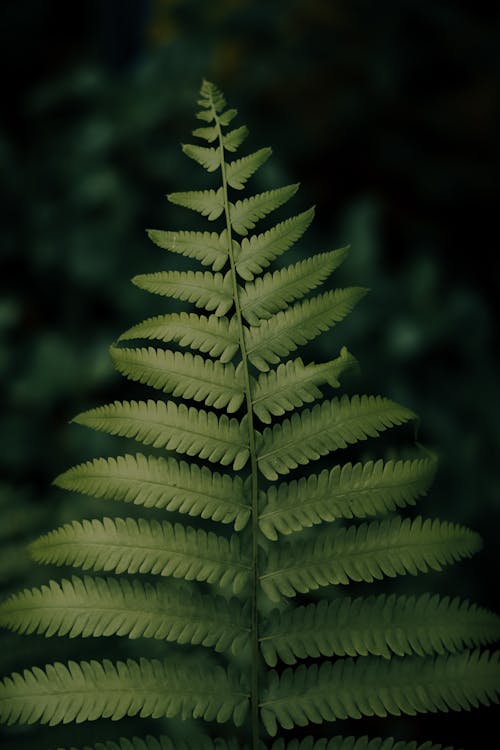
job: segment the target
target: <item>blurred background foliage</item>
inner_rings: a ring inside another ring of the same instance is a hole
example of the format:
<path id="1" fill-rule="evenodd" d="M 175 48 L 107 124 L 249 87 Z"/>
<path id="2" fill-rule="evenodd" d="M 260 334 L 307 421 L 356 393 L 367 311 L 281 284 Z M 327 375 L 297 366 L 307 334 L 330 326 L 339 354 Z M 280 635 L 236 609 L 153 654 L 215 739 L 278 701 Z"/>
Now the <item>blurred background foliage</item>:
<path id="1" fill-rule="evenodd" d="M 111 371 L 108 344 L 133 322 L 164 310 L 166 302 L 147 297 L 128 282 L 135 273 L 179 267 L 179 259 L 168 257 L 145 240 L 144 227 L 193 228 L 197 220 L 165 203 L 165 192 L 203 187 L 204 176 L 179 150 L 194 124 L 193 114 L 200 81 L 205 76 L 220 85 L 251 129 L 248 148 L 272 145 L 275 157 L 253 183 L 260 190 L 301 179 L 302 188 L 289 213 L 317 205 L 317 219 L 300 250 L 324 250 L 350 243 L 353 251 L 333 283 L 367 285 L 373 292 L 333 336 L 320 338 L 311 355 L 318 359 L 333 355 L 345 343 L 362 364 L 353 390 L 384 393 L 415 409 L 421 417 L 419 439 L 441 455 L 440 473 L 430 499 L 421 504 L 422 512 L 468 523 L 483 534 L 486 549 L 473 561 L 452 568 L 447 575 L 423 580 L 424 587 L 469 596 L 484 605 L 500 608 L 497 585 L 500 508 L 497 311 L 498 279 L 497 249 L 499 148 L 500 11 L 490 3 L 346 0 L 90 0 L 77 4 L 45 0 L 3 0 L 0 8 L 4 82 L 0 145 L 3 220 L 1 225 L 0 370 L 2 417 L 0 428 L 0 585 L 3 595 L 25 583 L 46 581 L 48 571 L 32 569 L 22 548 L 28 539 L 68 518 L 90 512 L 79 498 L 65 499 L 49 485 L 53 477 L 73 463 L 121 449 L 104 437 L 67 423 L 80 410 L 130 394 L 130 386 Z M 460 742 L 469 728 L 492 713 L 392 721 L 391 730 L 400 736 Z M 77 655 L 80 645 L 1 635 L 1 674 L 29 663 L 44 663 L 51 647 L 55 656 Z M 47 747 L 50 741 L 44 729 L 0 731 L 9 748 Z M 81 744 L 94 738 L 94 727 L 83 727 Z M 109 654 L 110 645 L 95 644 L 91 654 Z M 99 727 L 98 737 L 113 736 L 113 727 Z M 129 722 L 133 731 L 144 733 L 144 723 Z M 183 732 L 170 722 L 168 732 Z"/>

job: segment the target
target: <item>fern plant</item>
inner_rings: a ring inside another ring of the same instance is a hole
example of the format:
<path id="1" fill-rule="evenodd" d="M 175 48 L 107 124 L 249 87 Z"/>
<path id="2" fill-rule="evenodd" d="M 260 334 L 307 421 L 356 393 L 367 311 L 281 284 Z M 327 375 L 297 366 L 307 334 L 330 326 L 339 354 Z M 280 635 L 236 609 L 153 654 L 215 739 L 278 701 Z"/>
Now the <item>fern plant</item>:
<path id="1" fill-rule="evenodd" d="M 266 147 L 241 158 L 232 157 L 247 136 L 247 127 L 230 128 L 236 113 L 213 84 L 203 82 L 195 136 L 207 145 L 183 145 L 184 153 L 218 178 L 215 189 L 171 193 L 168 200 L 221 224 L 214 231 L 148 231 L 150 239 L 160 247 L 199 262 L 209 270 L 167 271 L 137 276 L 133 281 L 148 292 L 192 303 L 203 312 L 173 312 L 145 320 L 126 331 L 111 348 L 112 362 L 125 377 L 165 393 L 167 397 L 109 403 L 76 416 L 78 424 L 143 443 L 156 451 L 97 458 L 67 470 L 54 481 L 60 488 L 144 508 L 143 517 L 99 517 L 67 524 L 39 538 L 30 548 L 36 562 L 91 571 L 14 594 L 1 605 L 0 624 L 19 633 L 91 638 L 118 636 L 165 642 L 165 659 L 59 661 L 10 675 L 0 684 L 0 718 L 5 722 L 57 724 L 129 717 L 202 719 L 208 722 L 205 738 L 174 744 L 183 750 L 415 750 L 415 742 L 334 736 L 328 723 L 344 719 L 466 709 L 498 700 L 500 685 L 499 655 L 480 648 L 500 637 L 500 618 L 466 601 L 427 594 L 412 596 L 378 593 L 368 596 L 348 596 L 347 584 L 436 571 L 479 550 L 479 535 L 454 523 L 398 515 L 428 492 L 436 469 L 435 457 L 422 449 L 414 457 L 356 459 L 355 447 L 417 417 L 412 411 L 380 395 L 326 397 L 355 361 L 345 348 L 329 362 L 307 364 L 295 352 L 342 320 L 366 293 L 359 287 L 310 294 L 345 260 L 346 248 L 318 254 L 274 271 L 268 267 L 302 237 L 314 217 L 310 208 L 257 234 L 256 224 L 298 192 L 295 184 L 238 199 L 238 193 L 271 153 Z M 100 743 L 95 750 L 173 750 L 168 736 Z M 328 740 L 303 736 L 309 725 L 322 723 Z M 333 453 L 336 461 L 319 471 L 318 460 Z M 181 659 L 169 644 L 183 644 L 189 658 Z M 209 661 L 198 657 L 202 647 L 212 655 Z M 218 735 L 217 723 L 234 727 Z M 428 742 L 419 750 L 438 750 Z M 346 447 L 352 460 L 341 459 Z"/>

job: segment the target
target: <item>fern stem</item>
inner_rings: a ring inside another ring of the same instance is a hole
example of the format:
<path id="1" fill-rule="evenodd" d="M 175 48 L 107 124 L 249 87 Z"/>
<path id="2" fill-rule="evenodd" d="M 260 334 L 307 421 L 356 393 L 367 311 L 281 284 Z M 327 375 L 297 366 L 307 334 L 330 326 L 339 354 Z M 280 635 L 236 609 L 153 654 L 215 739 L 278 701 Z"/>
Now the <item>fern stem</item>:
<path id="1" fill-rule="evenodd" d="M 228 186 L 225 167 L 223 137 L 220 122 L 212 100 L 212 110 L 217 128 L 224 202 L 224 211 L 228 243 L 228 254 L 231 271 L 233 296 L 238 327 L 238 332 L 244 379 L 245 400 L 247 411 L 247 416 L 251 469 L 251 495 L 252 575 L 252 589 L 251 600 L 252 604 L 251 657 L 251 750 L 259 750 L 259 668 L 261 659 L 260 654 L 258 606 L 259 575 L 258 560 L 258 536 L 259 530 L 258 519 L 258 474 L 252 402 L 252 390 L 249 371 L 249 362 L 246 348 L 245 333 L 238 286 L 232 238 L 232 228 L 229 209 Z"/>

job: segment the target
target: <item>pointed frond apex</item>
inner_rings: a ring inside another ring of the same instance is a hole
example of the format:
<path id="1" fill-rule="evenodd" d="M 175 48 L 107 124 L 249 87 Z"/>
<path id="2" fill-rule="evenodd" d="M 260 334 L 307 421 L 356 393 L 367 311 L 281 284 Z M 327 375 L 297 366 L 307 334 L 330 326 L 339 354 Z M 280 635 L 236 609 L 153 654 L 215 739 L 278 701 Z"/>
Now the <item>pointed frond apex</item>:
<path id="1" fill-rule="evenodd" d="M 203 167 L 209 172 L 213 172 L 220 167 L 221 161 L 219 148 L 209 148 L 191 144 L 183 144 L 182 149 L 183 153 L 190 158 L 195 161 Z"/>
<path id="2" fill-rule="evenodd" d="M 270 370 L 270 364 L 277 364 L 300 346 L 306 344 L 344 319 L 367 293 L 366 289 L 358 287 L 332 290 L 302 301 L 264 320 L 259 321 L 259 325 L 251 325 L 245 332 L 249 359 L 256 368 L 264 372 Z"/>
<path id="3" fill-rule="evenodd" d="M 75 721 L 80 722 L 108 718 L 116 721 L 127 716 L 179 718 L 183 719 L 198 718 L 221 723 L 232 721 L 238 726 L 243 722 L 248 706 L 248 695 L 233 672 L 225 672 L 222 667 L 206 668 L 189 665 L 174 665 L 154 659 L 129 660 L 114 663 L 107 659 L 101 661 L 90 661 L 47 664 L 43 669 L 37 667 L 6 677 L 0 685 L 0 720 L 8 724 L 16 722 L 31 724 L 38 722 L 53 725 Z"/>
<path id="4" fill-rule="evenodd" d="M 148 229 L 147 234 L 153 243 L 163 249 L 197 260 L 205 266 L 211 266 L 214 271 L 220 271 L 228 261 L 227 238 L 227 233 L 225 229 L 222 233 L 213 232 L 171 231 Z"/>
<path id="5" fill-rule="evenodd" d="M 233 523 L 236 531 L 242 530 L 246 525 L 251 513 L 250 502 L 242 479 L 238 476 L 213 472 L 207 467 L 174 459 L 139 454 L 133 455 L 128 454 L 123 456 L 96 459 L 75 466 L 55 478 L 54 484 L 64 489 L 107 500 L 116 500 L 152 508 L 164 508 L 169 511 L 183 513 L 226 524 Z"/>
<path id="6" fill-rule="evenodd" d="M 206 353 L 215 358 L 219 358 L 221 362 L 229 362 L 239 349 L 239 343 L 237 326 L 234 318 L 219 317 L 215 315 L 207 316 L 201 316 L 195 313 L 182 312 L 156 316 L 145 320 L 129 329 L 119 336 L 118 341 L 137 339 L 159 340 L 167 343 L 173 341 L 182 346 L 188 347 Z"/>
<path id="7" fill-rule="evenodd" d="M 271 672 L 269 688 L 261 706 L 261 716 L 269 734 L 274 736 L 280 726 L 286 729 L 340 719 L 409 714 L 456 710 L 461 710 L 497 702 L 500 694 L 500 652 L 493 653 L 474 651 L 432 659 L 412 658 L 386 660 L 368 657 L 354 661 L 350 659 L 340 660 L 334 663 L 326 662 L 319 666 L 301 666 L 294 670 L 287 668 L 281 676 Z"/>
<path id="8" fill-rule="evenodd" d="M 229 210 L 232 228 L 240 235 L 247 235 L 249 229 L 253 229 L 257 221 L 263 218 L 278 208 L 289 200 L 298 191 L 299 183 L 268 191 L 264 192 L 242 200 L 239 200 L 235 203 L 230 203 Z"/>
<path id="9" fill-rule="evenodd" d="M 345 257 L 348 248 L 344 248 L 340 250 L 318 254 L 295 264 L 261 276 L 244 286 L 240 295 L 240 301 L 243 315 L 250 324 L 258 325 L 261 318 L 267 319 L 275 313 L 287 308 L 290 303 L 301 298 L 310 291 L 322 284 Z"/>
<path id="10" fill-rule="evenodd" d="M 242 549 L 238 535 L 233 535 L 228 539 L 203 530 L 170 523 L 128 518 L 106 518 L 71 522 L 46 534 L 30 545 L 30 554 L 38 563 L 58 565 L 69 565 L 88 570 L 122 573 L 133 573 L 150 574 L 206 582 L 220 586 L 232 585 L 234 592 L 241 591 L 247 584 L 250 569 L 248 556 Z"/>
<path id="11" fill-rule="evenodd" d="M 409 573 L 415 575 L 433 570 L 438 571 L 447 565 L 471 556 L 481 548 L 481 540 L 478 534 L 464 527 L 452 523 L 418 517 L 413 520 L 397 517 L 382 521 L 375 521 L 356 526 L 338 528 L 331 526 L 317 532 L 312 539 L 283 543 L 269 549 L 266 569 L 261 578 L 262 588 L 271 600 L 279 601 L 282 596 L 293 597 L 297 592 L 304 593 L 332 584 L 347 584 L 351 581 L 360 582 L 370 582 Z"/>
<path id="12" fill-rule="evenodd" d="M 244 188 L 247 181 L 268 159 L 272 153 L 272 149 L 268 148 L 263 148 L 249 155 L 225 164 L 226 179 L 229 185 L 235 189 L 240 190 Z"/>
<path id="13" fill-rule="evenodd" d="M 132 639 L 145 638 L 209 647 L 218 652 L 236 652 L 246 647 L 249 630 L 248 613 L 236 599 L 228 601 L 220 596 L 202 595 L 194 591 L 188 592 L 163 583 L 153 586 L 138 580 L 129 581 L 125 578 L 93 578 L 86 576 L 82 579 L 75 576 L 71 580 L 51 581 L 40 588 L 27 589 L 10 597 L 0 605 L 0 626 L 22 634 L 43 634 L 47 637 L 60 636 L 92 638 L 118 636 Z"/>
<path id="14" fill-rule="evenodd" d="M 259 524 L 262 531 L 268 538 L 274 540 L 278 538 L 278 533 L 290 534 L 326 521 L 330 522 L 343 518 L 363 518 L 387 513 L 409 505 L 414 505 L 418 497 L 426 494 L 435 476 L 437 461 L 433 456 L 411 460 L 370 461 L 363 463 L 336 465 L 331 471 L 325 470 L 319 474 L 271 487 L 262 498 Z"/>
<path id="15" fill-rule="evenodd" d="M 319 386 L 327 384 L 337 388 L 340 384 L 338 378 L 345 372 L 353 368 L 357 364 L 354 358 L 344 346 L 338 358 L 330 362 L 304 365 L 301 359 L 289 360 L 281 364 L 275 369 L 260 375 L 254 386 L 252 402 L 254 412 L 263 423 L 271 424 L 273 416 L 280 416 L 320 397 L 321 393 Z"/>
<path id="16" fill-rule="evenodd" d="M 299 740 L 295 739 L 287 743 L 282 738 L 272 745 L 271 750 L 454 750 L 449 746 L 445 748 L 441 745 L 434 744 L 430 742 L 426 742 L 417 745 L 417 742 L 408 742 L 396 740 L 392 738 L 370 738 L 366 736 L 357 738 L 352 736 L 348 737 L 337 736 L 330 739 L 323 739 L 317 740 L 311 736 Z"/>
<path id="17" fill-rule="evenodd" d="M 345 395 L 340 398 L 322 402 L 311 409 L 306 409 L 274 427 L 265 429 L 258 446 L 258 461 L 259 469 L 267 479 L 276 480 L 279 474 L 286 474 L 300 465 L 304 465 L 329 453 L 370 437 L 376 437 L 385 430 L 415 419 L 416 415 L 409 409 L 381 396 L 354 396 L 350 398 Z"/>
<path id="18" fill-rule="evenodd" d="M 170 203 L 195 211 L 207 217 L 209 221 L 214 221 L 223 213 L 224 207 L 224 195 L 221 187 L 218 191 L 213 190 L 178 192 L 168 194 L 167 197 Z"/>
<path id="19" fill-rule="evenodd" d="M 137 286 L 152 293 L 177 299 L 195 304 L 198 308 L 204 308 L 218 316 L 225 315 L 233 304 L 231 278 L 229 274 L 223 275 L 219 273 L 192 271 L 183 272 L 173 271 L 136 275 L 131 281 Z"/>
<path id="20" fill-rule="evenodd" d="M 323 601 L 283 611 L 274 610 L 262 628 L 261 650 L 267 664 L 273 667 L 281 660 L 290 666 L 300 659 L 320 657 L 369 655 L 385 657 L 414 655 L 423 656 L 458 652 L 464 648 L 487 645 L 500 639 L 500 616 L 463 600 L 426 594 L 417 597 L 383 595 L 352 599 L 347 597 L 332 601 Z"/>
<path id="21" fill-rule="evenodd" d="M 314 216 L 314 207 L 306 211 L 282 222 L 261 234 L 243 238 L 241 242 L 241 250 L 236 259 L 236 268 L 238 275 L 246 281 L 250 281 L 274 260 L 286 251 L 301 238 L 311 223 Z"/>
<path id="22" fill-rule="evenodd" d="M 170 393 L 175 397 L 202 401 L 208 406 L 219 409 L 224 408 L 230 413 L 237 411 L 244 399 L 244 384 L 241 370 L 236 371 L 233 365 L 206 359 L 200 355 L 153 348 L 128 348 L 111 346 L 110 353 L 113 364 L 118 371 L 130 379 Z"/>

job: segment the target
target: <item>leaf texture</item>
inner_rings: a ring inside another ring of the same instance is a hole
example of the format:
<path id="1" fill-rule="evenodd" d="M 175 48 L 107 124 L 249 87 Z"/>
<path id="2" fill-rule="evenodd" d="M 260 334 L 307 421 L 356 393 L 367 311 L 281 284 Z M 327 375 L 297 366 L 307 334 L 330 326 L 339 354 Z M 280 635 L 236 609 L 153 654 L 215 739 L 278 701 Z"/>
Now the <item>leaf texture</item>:
<path id="1" fill-rule="evenodd" d="M 400 741 L 390 738 L 385 739 L 379 738 L 370 739 L 366 736 L 358 738 L 337 736 L 329 740 L 325 739 L 316 740 L 312 737 L 308 737 L 302 740 L 293 740 L 287 744 L 282 738 L 273 744 L 271 750 L 454 750 L 450 747 L 444 748 L 440 745 L 437 745 L 430 742 L 425 742 L 417 746 L 417 742 L 410 742 Z"/>
<path id="2" fill-rule="evenodd" d="M 312 539 L 284 543 L 270 548 L 268 554 L 267 569 L 261 577 L 261 584 L 268 597 L 274 601 L 279 601 L 282 595 L 292 597 L 298 592 L 303 593 L 331 584 L 346 584 L 353 580 L 369 582 L 408 573 L 415 575 L 433 570 L 439 571 L 446 565 L 471 556 L 481 548 L 481 540 L 477 534 L 459 525 L 419 517 L 414 520 L 396 517 L 391 519 L 342 528 L 330 527 L 316 533 Z"/>
<path id="3" fill-rule="evenodd" d="M 234 674 L 219 667 L 210 670 L 186 665 L 178 666 L 156 660 L 140 659 L 114 663 L 106 659 L 101 662 L 90 661 L 47 664 L 43 670 L 35 666 L 32 670 L 24 670 L 23 674 L 15 673 L 0 683 L 0 720 L 9 724 L 16 721 L 28 724 L 37 722 L 53 725 L 71 722 L 93 721 L 103 717 L 117 721 L 127 716 L 153 717 L 202 718 L 220 723 L 232 721 L 238 726 L 243 722 L 248 706 L 247 694 Z"/>
<path id="4" fill-rule="evenodd" d="M 241 126 L 226 133 L 222 136 L 222 140 L 223 144 L 225 150 L 231 152 L 235 152 L 247 137 L 249 132 L 247 126 Z"/>
<path id="5" fill-rule="evenodd" d="M 286 308 L 289 303 L 301 298 L 308 292 L 322 284 L 325 280 L 340 264 L 346 256 L 347 247 L 340 250 L 318 254 L 292 265 L 258 277 L 252 282 L 245 284 L 240 295 L 240 302 L 243 315 L 250 324 L 258 325 L 261 318 L 267 319 L 277 312 Z"/>
<path id="6" fill-rule="evenodd" d="M 407 408 L 381 396 L 355 396 L 351 398 L 345 395 L 340 398 L 324 402 L 293 416 L 273 428 L 266 428 L 259 441 L 258 452 L 258 467 L 267 479 L 276 480 L 279 474 L 285 474 L 299 465 L 304 465 L 330 452 L 347 447 L 369 437 L 376 437 L 383 431 L 389 428 L 415 419 L 415 414 Z"/>
<path id="7" fill-rule="evenodd" d="M 343 346 L 340 356 L 336 359 L 325 363 L 304 365 L 302 359 L 289 360 L 281 364 L 277 368 L 261 374 L 252 389 L 252 405 L 254 413 L 265 423 L 270 424 L 273 416 L 281 416 L 287 412 L 313 401 L 321 396 L 319 386 L 327 384 L 335 388 L 340 385 L 339 378 L 342 374 L 355 366 L 356 360 Z"/>
<path id="8" fill-rule="evenodd" d="M 178 192 L 170 193 L 167 197 L 169 201 L 173 204 L 190 209 L 207 217 L 209 221 L 214 221 L 223 213 L 224 207 L 224 195 L 221 187 L 218 191 L 213 190 Z"/>
<path id="9" fill-rule="evenodd" d="M 298 184 L 294 184 L 259 194 L 243 199 L 229 205 L 229 211 L 232 229 L 241 235 L 246 235 L 249 229 L 253 229 L 257 221 L 263 218 L 289 200 L 298 190 Z"/>
<path id="10" fill-rule="evenodd" d="M 185 155 L 192 159 L 205 168 L 209 172 L 213 172 L 220 167 L 221 163 L 220 152 L 219 148 L 208 148 L 190 144 L 183 144 L 182 149 Z"/>
<path id="11" fill-rule="evenodd" d="M 223 275 L 219 273 L 186 271 L 188 272 L 169 271 L 135 276 L 132 280 L 133 283 L 144 290 L 157 294 L 174 298 L 193 303 L 200 308 L 204 308 L 218 316 L 225 315 L 233 305 L 232 285 L 230 275 Z"/>
<path id="12" fill-rule="evenodd" d="M 412 658 L 385 660 L 367 657 L 356 661 L 349 659 L 309 667 L 301 666 L 294 670 L 288 668 L 280 677 L 272 672 L 267 695 L 262 703 L 262 718 L 268 733 L 275 736 L 279 724 L 286 729 L 340 719 L 409 714 L 467 709 L 481 705 L 489 705 L 498 699 L 500 690 L 500 652 L 492 654 L 475 651 L 430 659 Z"/>
<path id="13" fill-rule="evenodd" d="M 384 657 L 414 655 L 423 656 L 456 652 L 469 647 L 489 644 L 500 639 L 500 617 L 485 609 L 458 598 L 452 599 L 424 593 L 418 597 L 383 595 L 352 599 L 347 597 L 332 601 L 323 601 L 283 611 L 274 610 L 262 628 L 261 651 L 268 665 L 274 667 L 280 660 L 290 665 L 308 657 L 373 655 Z"/>
<path id="14" fill-rule="evenodd" d="M 219 361 L 207 360 L 199 355 L 152 348 L 127 348 L 112 346 L 110 352 L 112 361 L 116 369 L 130 379 L 170 393 L 174 396 L 203 402 L 208 406 L 219 409 L 224 408 L 230 413 L 237 411 L 244 400 L 244 383 L 241 368 L 236 371 L 232 364 L 223 364 Z"/>
<path id="15" fill-rule="evenodd" d="M 271 155 L 273 151 L 269 148 L 263 148 L 249 155 L 233 161 L 225 165 L 226 177 L 228 184 L 235 189 L 242 190 L 248 180 L 267 160 Z"/>
<path id="16" fill-rule="evenodd" d="M 147 233 L 152 242 L 161 248 L 180 254 L 186 257 L 196 259 L 206 266 L 211 266 L 214 271 L 221 271 L 228 259 L 228 246 L 226 229 L 220 234 L 213 232 L 168 231 L 148 229 Z"/>
<path id="17" fill-rule="evenodd" d="M 224 317 L 211 316 L 207 317 L 191 313 L 182 312 L 157 316 L 147 319 L 129 329 L 119 336 L 118 341 L 134 339 L 156 339 L 167 343 L 173 341 L 182 346 L 190 347 L 219 359 L 223 362 L 229 362 L 237 352 L 239 347 L 238 333 L 234 318 L 230 320 Z"/>
<path id="18" fill-rule="evenodd" d="M 409 505 L 414 505 L 418 497 L 426 494 L 434 478 L 437 462 L 434 456 L 409 460 L 368 461 L 364 463 L 337 465 L 330 471 L 324 470 L 320 474 L 270 487 L 267 492 L 261 494 L 261 511 L 258 524 L 265 536 L 276 541 L 278 533 L 290 534 L 326 521 L 331 522 L 341 518 L 362 518 L 390 512 Z"/>
<path id="19" fill-rule="evenodd" d="M 165 736 L 161 736 L 157 738 L 150 736 L 143 738 L 134 737 L 130 738 L 122 738 L 116 741 L 111 741 L 99 742 L 92 746 L 86 746 L 79 749 L 82 750 L 241 750 L 241 746 L 232 740 L 227 740 L 219 738 L 212 739 L 204 735 L 195 739 L 177 740 L 174 741 Z M 406 748 L 396 748 L 396 750 L 406 750 Z M 79 750 L 76 748 L 70 748 L 67 750 Z M 435 750 L 429 747 L 424 750 Z M 63 747 L 56 750 L 65 750 Z"/>
<path id="20" fill-rule="evenodd" d="M 125 578 L 93 578 L 86 576 L 82 579 L 75 576 L 71 580 L 51 581 L 40 588 L 27 589 L 10 597 L 0 605 L 0 625 L 22 634 L 43 634 L 47 636 L 94 637 L 124 636 L 132 639 L 147 638 L 214 648 L 218 652 L 238 653 L 244 649 L 248 641 L 249 615 L 236 599 L 228 601 L 223 597 L 202 595 L 196 592 L 187 592 L 162 583 L 155 586 L 136 580 L 129 581 Z"/>
<path id="21" fill-rule="evenodd" d="M 366 294 L 366 289 L 354 287 L 329 291 L 298 303 L 291 307 L 274 315 L 269 319 L 261 321 L 258 326 L 252 326 L 246 330 L 246 340 L 248 356 L 253 365 L 261 371 L 269 371 L 269 364 L 278 364 L 281 359 L 329 329 L 336 323 L 342 320 Z"/>
<path id="22" fill-rule="evenodd" d="M 107 571 L 161 575 L 188 580 L 206 581 L 222 587 L 231 585 L 236 593 L 246 586 L 249 576 L 250 565 L 247 555 L 242 551 L 239 536 L 234 535 L 229 539 L 203 530 L 170 523 L 128 518 L 105 518 L 71 522 L 50 532 L 38 539 L 30 545 L 31 556 L 38 562 L 45 564 L 78 566 L 85 570 Z"/>
<path id="23" fill-rule="evenodd" d="M 250 516 L 250 504 L 244 484 L 240 477 L 211 471 L 205 467 L 171 458 L 128 454 L 123 456 L 96 459 L 74 466 L 56 478 L 53 483 L 61 488 L 108 500 L 122 501 L 150 508 L 160 508 L 225 523 L 233 523 L 236 531 L 242 530 L 246 525 Z"/>
<path id="24" fill-rule="evenodd" d="M 309 226 L 314 216 L 314 207 L 304 212 L 280 223 L 261 234 L 242 238 L 240 250 L 236 258 L 236 270 L 239 276 L 245 280 L 250 281 L 273 261 L 291 247 L 302 236 Z"/>
<path id="25" fill-rule="evenodd" d="M 245 416 L 240 422 L 234 418 L 230 419 L 225 415 L 218 416 L 214 413 L 201 410 L 172 402 L 155 401 L 149 400 L 145 402 L 116 402 L 87 411 L 75 417 L 73 421 L 96 430 L 133 439 L 156 448 L 164 448 L 226 465 L 232 464 L 234 471 L 244 467 L 249 457 L 248 437 Z"/>

